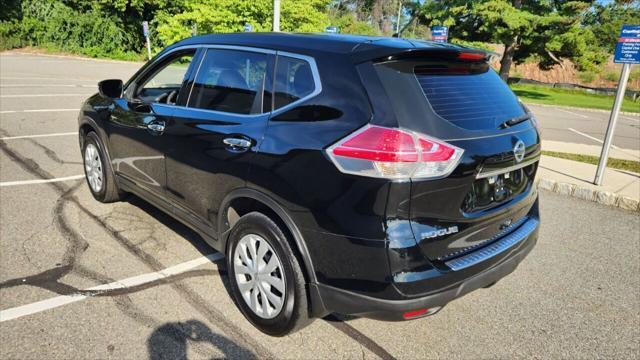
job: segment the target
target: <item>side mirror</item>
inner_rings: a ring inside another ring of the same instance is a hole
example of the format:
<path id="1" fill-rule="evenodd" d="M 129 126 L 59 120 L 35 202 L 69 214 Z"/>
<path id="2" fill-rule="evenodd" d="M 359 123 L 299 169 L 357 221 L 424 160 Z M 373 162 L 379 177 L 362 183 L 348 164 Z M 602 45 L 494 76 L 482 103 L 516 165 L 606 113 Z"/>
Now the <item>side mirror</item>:
<path id="1" fill-rule="evenodd" d="M 108 79 L 99 82 L 98 87 L 99 93 L 104 96 L 115 99 L 122 97 L 123 87 L 123 81 L 119 79 Z"/>

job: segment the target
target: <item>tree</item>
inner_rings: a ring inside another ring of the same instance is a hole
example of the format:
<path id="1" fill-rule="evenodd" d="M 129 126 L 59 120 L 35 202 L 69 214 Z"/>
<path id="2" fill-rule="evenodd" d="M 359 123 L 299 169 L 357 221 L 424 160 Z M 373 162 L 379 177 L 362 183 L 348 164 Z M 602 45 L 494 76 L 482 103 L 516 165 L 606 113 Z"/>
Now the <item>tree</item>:
<path id="1" fill-rule="evenodd" d="M 541 67 L 547 67 L 553 64 L 562 64 L 562 58 L 572 59 L 581 69 L 591 69 L 606 60 L 606 56 L 595 44 L 595 37 L 592 32 L 581 25 L 583 17 L 594 1 L 522 0 L 434 0 L 425 2 L 420 12 L 422 21 L 430 25 L 445 25 L 450 27 L 450 37 L 466 41 L 478 41 L 504 44 L 505 49 L 500 62 L 500 77 L 507 81 L 512 64 L 533 57 L 538 58 Z"/>
<path id="2" fill-rule="evenodd" d="M 587 13 L 584 20 L 584 25 L 593 32 L 599 46 L 604 49 L 610 54 L 614 51 L 621 27 L 626 24 L 637 24 L 640 20 L 640 0 L 633 0 L 631 1 L 618 1 L 603 5 L 598 3 L 594 5 L 593 10 Z"/>
<path id="3" fill-rule="evenodd" d="M 255 31 L 271 31 L 272 26 L 273 6 L 273 0 L 255 0 L 251 1 L 239 0 L 187 0 L 182 11 L 176 13 L 164 12 L 159 14 L 154 21 L 158 32 L 159 45 L 163 47 L 181 39 L 191 36 L 191 29 L 193 24 L 197 24 L 199 33 L 215 33 L 238 32 L 243 30 L 243 26 L 247 23 L 251 24 Z M 281 5 L 281 30 L 293 32 L 321 32 L 329 23 L 327 11 L 330 0 L 282 0 Z"/>

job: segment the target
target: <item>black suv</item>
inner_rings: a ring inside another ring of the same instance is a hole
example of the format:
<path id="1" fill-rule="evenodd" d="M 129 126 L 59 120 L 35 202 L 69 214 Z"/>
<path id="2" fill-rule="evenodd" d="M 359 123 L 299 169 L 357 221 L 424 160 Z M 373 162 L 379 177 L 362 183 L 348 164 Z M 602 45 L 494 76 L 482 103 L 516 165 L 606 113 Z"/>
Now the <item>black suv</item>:
<path id="1" fill-rule="evenodd" d="M 193 37 L 169 46 L 139 70 L 126 84 L 119 80 L 101 81 L 99 91 L 84 103 L 79 117 L 80 141 L 89 188 L 97 200 L 111 203 L 129 192 L 143 198 L 197 231 L 212 247 L 226 255 L 231 291 L 241 311 L 258 329 L 273 335 L 285 335 L 305 325 L 310 319 L 336 313 L 388 320 L 412 319 L 433 314 L 449 302 L 475 289 L 489 286 L 513 271 L 534 246 L 538 231 L 538 197 L 534 179 L 541 150 L 537 122 L 489 65 L 490 54 L 465 47 L 414 40 L 317 34 L 249 33 Z"/>

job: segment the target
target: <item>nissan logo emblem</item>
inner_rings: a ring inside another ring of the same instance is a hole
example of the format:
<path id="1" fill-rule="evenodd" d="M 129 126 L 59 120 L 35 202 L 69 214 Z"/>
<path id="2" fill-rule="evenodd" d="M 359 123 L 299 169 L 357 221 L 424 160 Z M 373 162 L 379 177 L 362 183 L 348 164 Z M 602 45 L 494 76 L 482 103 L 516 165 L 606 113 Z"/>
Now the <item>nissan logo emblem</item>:
<path id="1" fill-rule="evenodd" d="M 519 140 L 518 140 L 515 145 L 513 151 L 516 163 L 519 163 L 524 159 L 525 155 L 525 145 L 523 141 Z"/>

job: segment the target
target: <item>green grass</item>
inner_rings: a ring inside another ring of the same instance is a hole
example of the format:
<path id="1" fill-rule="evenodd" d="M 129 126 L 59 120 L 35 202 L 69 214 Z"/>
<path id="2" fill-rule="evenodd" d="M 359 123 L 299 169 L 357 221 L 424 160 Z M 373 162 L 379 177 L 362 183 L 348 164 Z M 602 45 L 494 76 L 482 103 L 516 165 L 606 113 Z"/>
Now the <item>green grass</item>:
<path id="1" fill-rule="evenodd" d="M 549 151 L 542 151 L 543 155 L 566 159 L 595 165 L 599 164 L 600 157 L 596 156 L 559 152 Z M 609 158 L 607 163 L 607 167 L 612 168 L 634 172 L 636 173 L 640 173 L 640 161 L 626 160 L 621 159 Z"/>
<path id="2" fill-rule="evenodd" d="M 519 98 L 524 102 L 587 108 L 611 110 L 614 100 L 614 96 L 590 94 L 580 90 L 561 89 L 525 84 L 514 84 L 510 86 Z M 629 98 L 625 98 L 622 107 L 622 111 L 640 113 L 640 102 L 634 102 Z"/>

